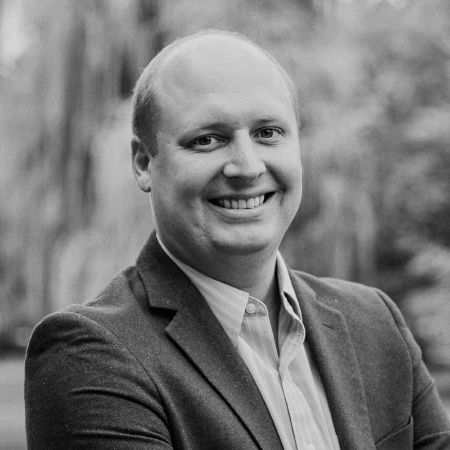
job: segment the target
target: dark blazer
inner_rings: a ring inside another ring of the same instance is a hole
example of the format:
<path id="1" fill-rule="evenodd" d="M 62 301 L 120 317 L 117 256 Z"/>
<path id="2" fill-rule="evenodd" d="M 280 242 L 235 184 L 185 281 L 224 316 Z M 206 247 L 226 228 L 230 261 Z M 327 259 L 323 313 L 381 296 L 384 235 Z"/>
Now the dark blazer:
<path id="1" fill-rule="evenodd" d="M 28 448 L 32 450 L 71 449 L 250 449 L 283 450 L 279 438 L 268 410 L 248 370 L 204 299 L 188 279 L 161 249 L 153 233 L 135 264 L 119 273 L 96 298 L 85 305 L 73 305 L 44 319 L 35 329 L 27 352 L 25 391 Z M 293 270 L 291 277 L 302 311 L 314 362 L 321 376 L 342 450 L 450 449 L 450 424 L 438 398 L 433 382 L 421 360 L 421 354 L 395 305 L 382 293 L 374 289 L 343 281 L 316 278 Z"/>

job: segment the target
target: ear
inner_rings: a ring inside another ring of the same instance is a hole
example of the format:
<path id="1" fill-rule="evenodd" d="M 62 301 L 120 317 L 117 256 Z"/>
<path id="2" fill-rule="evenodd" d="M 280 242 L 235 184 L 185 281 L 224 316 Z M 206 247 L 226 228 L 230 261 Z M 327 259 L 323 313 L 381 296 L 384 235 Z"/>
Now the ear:
<path id="1" fill-rule="evenodd" d="M 151 192 L 151 156 L 147 146 L 146 146 L 144 142 L 136 136 L 133 136 L 131 140 L 132 158 L 132 162 L 133 172 L 139 186 L 142 191 L 147 192 Z"/>

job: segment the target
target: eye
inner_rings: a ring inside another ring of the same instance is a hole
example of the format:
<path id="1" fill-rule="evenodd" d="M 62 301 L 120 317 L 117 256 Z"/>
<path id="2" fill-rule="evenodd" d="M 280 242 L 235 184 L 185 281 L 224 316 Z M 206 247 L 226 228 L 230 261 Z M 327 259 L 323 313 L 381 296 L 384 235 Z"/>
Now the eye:
<path id="1" fill-rule="evenodd" d="M 275 128 L 266 128 L 259 130 L 254 137 L 262 139 L 264 141 L 273 141 L 281 135 L 281 131 Z"/>
<path id="2" fill-rule="evenodd" d="M 213 139 L 209 136 L 199 138 L 197 141 L 194 142 L 198 143 L 198 145 L 202 146 L 206 146 L 211 144 L 212 140 Z"/>
<path id="3" fill-rule="evenodd" d="M 219 147 L 224 141 L 224 140 L 218 137 L 210 135 L 205 135 L 207 136 L 202 136 L 190 142 L 189 147 L 195 150 L 206 151 L 210 151 L 215 149 Z"/>

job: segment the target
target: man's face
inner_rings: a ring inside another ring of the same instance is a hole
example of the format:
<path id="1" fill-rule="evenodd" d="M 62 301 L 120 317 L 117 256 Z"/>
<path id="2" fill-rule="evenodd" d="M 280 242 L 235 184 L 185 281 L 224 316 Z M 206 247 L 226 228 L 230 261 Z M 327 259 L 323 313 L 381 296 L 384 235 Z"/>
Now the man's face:
<path id="1" fill-rule="evenodd" d="M 158 154 L 150 160 L 152 200 L 158 233 L 166 246 L 183 261 L 207 273 L 212 271 L 209 265 L 222 255 L 274 254 L 301 201 L 301 163 L 296 119 L 291 95 L 281 75 L 269 60 L 254 49 L 234 39 L 210 36 L 199 51 L 194 42 L 167 61 L 162 71 L 158 99 L 162 111 L 157 136 Z"/>

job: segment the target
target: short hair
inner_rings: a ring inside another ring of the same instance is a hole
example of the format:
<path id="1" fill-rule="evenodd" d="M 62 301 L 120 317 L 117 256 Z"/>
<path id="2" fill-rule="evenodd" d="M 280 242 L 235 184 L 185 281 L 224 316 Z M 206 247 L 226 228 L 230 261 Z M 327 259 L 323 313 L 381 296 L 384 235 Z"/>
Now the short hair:
<path id="1" fill-rule="evenodd" d="M 209 35 L 214 36 L 228 36 L 246 43 L 260 51 L 272 62 L 283 78 L 290 93 L 292 98 L 297 124 L 299 124 L 299 111 L 295 85 L 292 80 L 276 59 L 267 51 L 240 33 L 230 31 L 211 29 L 206 29 L 182 38 L 177 39 L 173 42 L 162 49 L 150 62 L 142 72 L 137 82 L 133 91 L 132 102 L 133 107 L 132 120 L 132 128 L 134 135 L 143 141 L 149 148 L 151 154 L 154 156 L 158 153 L 157 139 L 156 139 L 158 123 L 161 112 L 157 97 L 157 86 L 162 64 L 173 51 L 185 43 L 200 37 Z"/>

